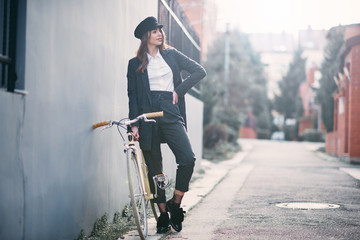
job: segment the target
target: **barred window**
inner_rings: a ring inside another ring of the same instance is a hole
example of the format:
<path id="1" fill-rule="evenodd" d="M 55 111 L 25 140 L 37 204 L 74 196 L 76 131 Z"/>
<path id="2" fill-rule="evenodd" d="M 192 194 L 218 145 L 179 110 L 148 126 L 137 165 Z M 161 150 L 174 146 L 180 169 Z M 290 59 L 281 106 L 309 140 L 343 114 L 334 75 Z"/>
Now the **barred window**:
<path id="1" fill-rule="evenodd" d="M 168 44 L 174 47 L 189 57 L 198 62 L 200 62 L 200 41 L 198 36 L 193 28 L 189 24 L 186 18 L 184 13 L 179 5 L 177 1 L 163 0 L 159 0 L 158 19 L 162 25 L 167 38 Z M 200 94 L 199 89 L 201 85 L 198 84 L 188 92 L 193 96 L 199 98 Z M 181 74 L 185 77 L 188 73 L 183 71 Z"/>
<path id="2" fill-rule="evenodd" d="M 26 0 L 0 0 L 0 88 L 5 89 L 10 92 L 14 92 L 16 88 L 22 90 L 24 86 L 23 80 L 24 66 L 25 29 L 25 16 Z M 20 81 L 17 73 L 17 69 L 20 69 Z M 19 56 L 21 57 L 18 65 L 17 61 Z M 18 53 L 20 49 L 22 53 Z"/>

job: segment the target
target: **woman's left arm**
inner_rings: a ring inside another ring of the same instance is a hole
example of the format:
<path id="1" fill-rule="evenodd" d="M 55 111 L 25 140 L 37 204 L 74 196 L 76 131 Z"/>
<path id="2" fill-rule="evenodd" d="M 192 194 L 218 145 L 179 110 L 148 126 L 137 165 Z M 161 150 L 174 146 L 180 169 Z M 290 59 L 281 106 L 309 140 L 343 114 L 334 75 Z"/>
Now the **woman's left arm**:
<path id="1" fill-rule="evenodd" d="M 205 70 L 200 64 L 193 60 L 188 57 L 179 51 L 175 49 L 175 57 L 178 64 L 180 68 L 180 70 L 185 70 L 190 73 L 190 76 L 189 76 L 179 85 L 175 88 L 175 92 L 176 92 L 178 96 L 183 96 L 195 85 L 202 79 L 206 76 L 206 72 Z"/>

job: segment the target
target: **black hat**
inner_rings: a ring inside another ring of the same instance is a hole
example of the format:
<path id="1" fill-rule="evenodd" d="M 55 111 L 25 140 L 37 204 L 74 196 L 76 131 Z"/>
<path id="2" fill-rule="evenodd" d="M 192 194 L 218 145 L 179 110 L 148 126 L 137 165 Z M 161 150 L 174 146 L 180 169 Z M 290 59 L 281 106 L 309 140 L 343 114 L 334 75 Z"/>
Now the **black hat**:
<path id="1" fill-rule="evenodd" d="M 161 28 L 164 26 L 158 23 L 156 18 L 154 17 L 148 17 L 141 22 L 139 24 L 136 28 L 134 32 L 135 37 L 139 39 L 141 39 L 145 33 L 151 30 L 153 30 L 157 28 Z"/>

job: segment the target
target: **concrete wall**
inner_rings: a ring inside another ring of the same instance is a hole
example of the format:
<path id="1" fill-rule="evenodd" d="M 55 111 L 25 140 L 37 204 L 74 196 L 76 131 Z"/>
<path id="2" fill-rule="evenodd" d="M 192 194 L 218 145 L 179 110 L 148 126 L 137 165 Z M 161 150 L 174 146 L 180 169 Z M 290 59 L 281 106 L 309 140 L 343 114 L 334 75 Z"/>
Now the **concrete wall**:
<path id="1" fill-rule="evenodd" d="M 133 36 L 133 30 L 140 21 L 150 15 L 157 16 L 157 0 L 109 0 L 105 1 L 99 0 L 31 0 L 27 1 L 25 71 L 25 88 L 27 96 L 0 91 L 0 220 L 0 239 L 75 239 L 82 228 L 88 234 L 91 230 L 95 220 L 106 212 L 111 216 L 117 211 L 121 211 L 128 200 L 128 189 L 126 183 L 126 168 L 121 139 L 115 129 L 104 131 L 93 131 L 91 127 L 92 123 L 110 119 L 119 119 L 127 115 L 126 73 L 128 60 L 135 55 L 139 42 Z M 202 114 L 202 103 L 188 95 L 189 128 L 195 152 L 201 158 Z M 175 169 L 174 161 L 166 165 L 165 169 Z"/>

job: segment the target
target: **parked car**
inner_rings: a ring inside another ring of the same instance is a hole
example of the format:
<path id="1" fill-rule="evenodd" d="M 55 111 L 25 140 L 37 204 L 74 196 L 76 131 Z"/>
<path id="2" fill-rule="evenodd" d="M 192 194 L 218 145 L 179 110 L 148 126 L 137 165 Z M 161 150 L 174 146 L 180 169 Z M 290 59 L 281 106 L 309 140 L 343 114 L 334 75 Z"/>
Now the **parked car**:
<path id="1" fill-rule="evenodd" d="M 284 141 L 285 139 L 285 133 L 281 131 L 275 131 L 277 132 L 273 132 L 271 136 L 271 140 Z"/>

